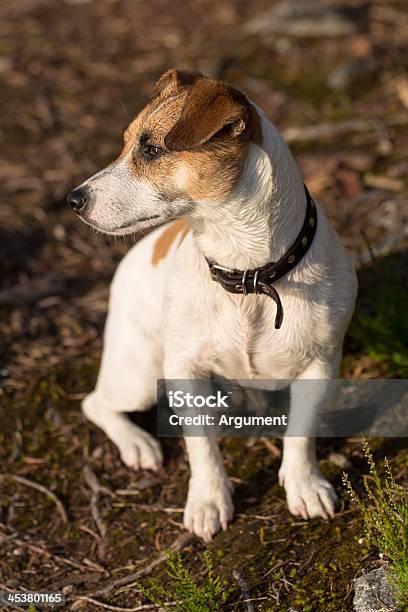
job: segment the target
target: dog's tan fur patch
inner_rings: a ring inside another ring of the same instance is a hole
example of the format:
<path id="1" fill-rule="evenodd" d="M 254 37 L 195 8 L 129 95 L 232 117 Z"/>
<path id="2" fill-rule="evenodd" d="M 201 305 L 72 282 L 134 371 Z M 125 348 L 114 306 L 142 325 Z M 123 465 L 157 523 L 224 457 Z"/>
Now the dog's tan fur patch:
<path id="1" fill-rule="evenodd" d="M 177 237 L 180 235 L 180 245 L 184 238 L 190 230 L 190 226 L 187 220 L 181 219 L 171 224 L 168 228 L 166 228 L 156 241 L 154 244 L 151 261 L 152 265 L 155 267 L 165 258 L 171 246 Z"/>

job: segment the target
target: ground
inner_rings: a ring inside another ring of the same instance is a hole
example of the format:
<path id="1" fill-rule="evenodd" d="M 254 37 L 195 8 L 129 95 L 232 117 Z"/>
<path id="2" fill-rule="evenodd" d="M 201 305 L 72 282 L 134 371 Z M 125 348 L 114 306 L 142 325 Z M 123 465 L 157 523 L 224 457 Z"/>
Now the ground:
<path id="1" fill-rule="evenodd" d="M 0 213 L 0 441 L 1 472 L 0 479 L 0 589 L 64 589 L 72 606 L 84 595 L 115 607 L 130 608 L 147 603 L 135 585 L 99 590 L 144 568 L 165 549 L 177 543 L 192 574 L 199 577 L 203 567 L 199 553 L 206 547 L 197 539 L 180 540 L 182 513 L 189 473 L 181 440 L 165 440 L 165 468 L 157 475 L 126 470 L 112 444 L 80 415 L 80 398 L 93 387 L 97 371 L 109 284 L 114 268 L 130 246 L 93 235 L 69 212 L 64 196 L 75 185 L 114 158 L 121 148 L 122 131 L 149 95 L 155 79 L 169 66 L 189 67 L 230 80 L 264 108 L 289 141 L 312 193 L 320 198 L 359 269 L 360 297 L 345 347 L 342 375 L 356 378 L 407 377 L 406 256 L 403 234 L 407 219 L 408 82 L 406 75 L 406 18 L 403 1 L 350 2 L 361 11 L 350 12 L 348 33 L 335 38 L 331 32 L 300 38 L 267 30 L 273 17 L 261 15 L 278 3 L 264 0 L 203 0 L 198 2 L 87 0 L 3 0 L 0 4 L 0 178 L 2 183 Z M 280 441 L 255 439 L 222 441 L 226 466 L 235 486 L 236 521 L 209 546 L 216 568 L 231 591 L 226 609 L 247 610 L 233 570 L 243 575 L 256 611 L 351 611 L 353 577 L 383 562 L 367 544 L 359 514 L 347 503 L 340 480 L 345 467 L 359 491 L 367 470 L 358 438 L 321 440 L 318 451 L 322 467 L 340 492 L 343 506 L 333 521 L 300 522 L 289 515 L 277 479 Z M 388 455 L 398 481 L 408 486 L 408 453 L 405 439 L 372 440 L 377 460 Z M 158 582 L 167 580 L 162 562 L 148 572 Z M 154 415 L 143 415 L 142 422 L 154 430 Z M 101 609 L 100 605 L 82 600 L 84 610 Z M 263 28 L 252 25 L 258 14 Z"/>

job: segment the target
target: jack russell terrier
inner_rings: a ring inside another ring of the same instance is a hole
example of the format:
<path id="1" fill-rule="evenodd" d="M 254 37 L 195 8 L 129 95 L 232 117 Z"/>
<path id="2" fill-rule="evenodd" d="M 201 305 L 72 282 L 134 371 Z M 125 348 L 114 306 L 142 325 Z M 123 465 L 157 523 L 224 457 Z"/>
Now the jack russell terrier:
<path id="1" fill-rule="evenodd" d="M 131 422 L 124 413 L 149 409 L 156 401 L 158 379 L 206 379 L 214 374 L 229 379 L 282 379 L 290 381 L 291 410 L 278 480 L 285 488 L 289 512 L 304 519 L 334 516 L 337 494 L 319 471 L 314 437 L 290 435 L 299 421 L 307 421 L 330 401 L 334 379 L 338 377 L 344 336 L 354 308 L 357 285 L 355 273 L 339 238 L 327 222 L 322 207 L 310 197 L 287 145 L 265 114 L 235 88 L 197 73 L 170 69 L 156 83 L 151 100 L 124 132 L 124 147 L 118 158 L 70 193 L 67 201 L 86 224 L 110 235 L 129 235 L 168 222 L 139 241 L 121 262 L 112 282 L 103 356 L 96 388 L 83 402 L 84 414 L 104 431 L 117 446 L 124 464 L 135 469 L 159 469 L 163 458 L 157 440 Z M 233 516 L 231 488 L 216 441 L 210 437 L 187 437 L 185 441 L 191 470 L 184 520 L 185 528 L 208 541 L 222 528 L 226 529 Z M 316 381 L 313 393 L 302 393 L 303 380 Z"/>

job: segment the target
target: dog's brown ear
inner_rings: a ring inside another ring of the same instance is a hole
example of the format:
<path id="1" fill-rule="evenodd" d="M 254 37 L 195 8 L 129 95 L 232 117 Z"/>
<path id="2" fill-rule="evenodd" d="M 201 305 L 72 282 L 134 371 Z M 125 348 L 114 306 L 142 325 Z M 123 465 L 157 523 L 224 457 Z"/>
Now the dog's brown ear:
<path id="1" fill-rule="evenodd" d="M 256 111 L 252 108 L 245 96 L 237 90 L 223 83 L 207 79 L 203 79 L 195 82 L 187 96 L 180 118 L 165 137 L 165 145 L 170 150 L 177 151 L 190 150 L 201 146 L 223 129 L 226 135 L 234 138 L 240 136 L 249 138 L 254 129 Z"/>
<path id="2" fill-rule="evenodd" d="M 160 77 L 153 87 L 152 98 L 153 99 L 157 97 L 167 88 L 175 93 L 180 87 L 190 85 L 194 83 L 199 79 L 204 77 L 201 73 L 194 71 L 173 69 L 169 69 Z"/>

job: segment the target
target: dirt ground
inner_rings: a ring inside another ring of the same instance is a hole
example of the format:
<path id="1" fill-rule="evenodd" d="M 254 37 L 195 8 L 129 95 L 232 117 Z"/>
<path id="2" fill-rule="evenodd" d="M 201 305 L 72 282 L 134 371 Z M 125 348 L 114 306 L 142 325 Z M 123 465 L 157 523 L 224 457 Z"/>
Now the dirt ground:
<path id="1" fill-rule="evenodd" d="M 262 0 L 198 0 L 186 3 L 175 0 L 1 0 L 0 5 L 0 403 L 0 590 L 65 590 L 69 609 L 136 609 L 148 603 L 135 584 L 134 573 L 167 582 L 161 554 L 169 546 L 181 548 L 185 564 L 197 578 L 203 573 L 201 540 L 183 536 L 182 511 L 189 476 L 182 441 L 165 440 L 165 466 L 158 475 L 131 472 L 123 466 L 113 445 L 81 416 L 80 400 L 95 382 L 112 271 L 131 245 L 94 235 L 74 217 L 64 200 L 68 191 L 119 154 L 123 130 L 148 97 L 155 79 L 169 66 L 187 67 L 230 80 L 264 108 L 289 141 L 312 193 L 321 199 L 359 269 L 361 294 L 346 343 L 342 375 L 356 378 L 407 377 L 407 254 L 406 250 L 408 143 L 407 13 L 404 0 L 350 1 L 340 21 L 333 21 L 333 2 L 323 1 L 313 37 L 288 27 L 282 33 L 272 29 L 277 2 Z M 345 466 L 358 490 L 367 470 L 358 439 L 321 440 L 319 450 L 322 467 L 342 495 L 342 509 L 333 521 L 300 522 L 289 515 L 277 481 L 280 441 L 258 439 L 222 441 L 226 466 L 235 486 L 236 520 L 207 547 L 230 592 L 225 610 L 248 610 L 248 602 L 232 572 L 243 575 L 255 610 L 288 612 L 351 611 L 353 577 L 386 561 L 366 545 L 360 516 L 346 501 L 340 478 Z M 376 458 L 389 457 L 398 482 L 408 486 L 408 452 L 405 438 L 372 440 Z M 154 413 L 140 417 L 144 425 L 154 431 Z M 292 13 L 288 25 L 297 26 L 299 17 Z"/>

